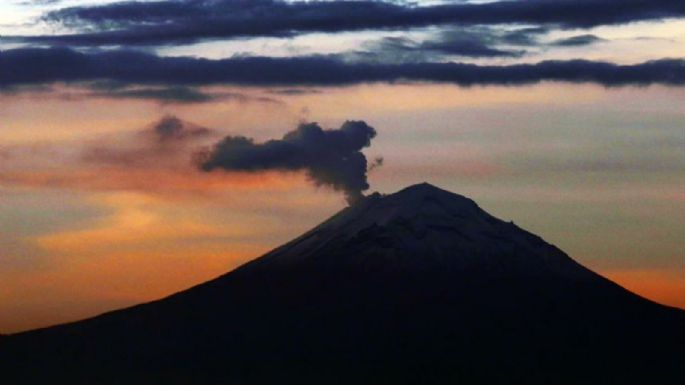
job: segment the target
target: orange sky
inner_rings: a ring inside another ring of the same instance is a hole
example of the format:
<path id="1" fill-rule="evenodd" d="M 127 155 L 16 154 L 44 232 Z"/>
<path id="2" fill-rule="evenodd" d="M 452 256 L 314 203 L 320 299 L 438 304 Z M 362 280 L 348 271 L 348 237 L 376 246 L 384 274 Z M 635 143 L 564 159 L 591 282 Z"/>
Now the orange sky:
<path id="1" fill-rule="evenodd" d="M 682 120 L 685 116 L 685 90 L 665 87 L 606 89 L 597 86 L 547 84 L 525 87 L 477 87 L 468 89 L 441 85 L 370 85 L 317 90 L 296 95 L 279 95 L 276 102 L 226 100 L 196 105 L 169 105 L 147 101 L 65 98 L 60 96 L 80 89 L 61 86 L 50 92 L 18 97 L 0 94 L 0 160 L 0 332 L 12 332 L 76 319 L 167 295 L 221 274 L 301 234 L 345 206 L 342 195 L 325 188 L 314 188 L 301 173 L 199 173 L 190 162 L 193 152 L 224 135 L 245 135 L 260 140 L 281 136 L 303 120 L 317 121 L 326 127 L 338 127 L 345 119 L 364 119 L 379 131 L 366 153 L 369 158 L 382 155 L 386 164 L 370 173 L 371 189 L 389 193 L 424 180 L 472 198 L 494 215 L 514 222 L 562 248 L 576 260 L 644 296 L 669 305 L 685 307 L 684 191 L 685 186 Z M 197 142 L 165 147 L 143 138 L 152 124 L 169 113 L 217 134 Z M 273 96 L 271 89 L 229 88 L 230 92 Z"/>

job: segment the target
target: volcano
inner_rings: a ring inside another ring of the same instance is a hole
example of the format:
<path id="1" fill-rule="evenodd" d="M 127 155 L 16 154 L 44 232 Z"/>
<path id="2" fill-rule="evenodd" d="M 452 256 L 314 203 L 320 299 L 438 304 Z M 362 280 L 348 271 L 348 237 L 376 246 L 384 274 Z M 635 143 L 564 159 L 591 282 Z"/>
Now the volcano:
<path id="1" fill-rule="evenodd" d="M 387 196 L 371 195 L 294 240 L 218 278 L 160 300 L 109 313 L 78 322 L 0 337 L 0 376 L 5 384 L 342 384 L 346 385 L 411 384 L 603 384 L 685 384 L 685 311 L 656 304 L 634 294 L 578 264 L 559 249 L 513 224 L 493 217 L 468 198 L 421 183 Z"/>

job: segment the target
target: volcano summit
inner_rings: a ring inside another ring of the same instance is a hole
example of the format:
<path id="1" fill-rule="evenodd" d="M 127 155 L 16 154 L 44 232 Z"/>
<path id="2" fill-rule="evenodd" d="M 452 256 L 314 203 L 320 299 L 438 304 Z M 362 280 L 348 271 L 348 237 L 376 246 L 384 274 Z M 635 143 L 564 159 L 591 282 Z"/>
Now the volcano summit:
<path id="1" fill-rule="evenodd" d="M 7 384 L 370 384 L 584 384 L 685 384 L 685 312 L 648 301 L 581 266 L 556 247 L 514 225 L 491 216 L 470 199 L 422 183 L 387 196 L 371 195 L 296 239 L 223 276 L 166 298 L 77 322 L 0 338 L 0 378 L 8 378 Z"/>

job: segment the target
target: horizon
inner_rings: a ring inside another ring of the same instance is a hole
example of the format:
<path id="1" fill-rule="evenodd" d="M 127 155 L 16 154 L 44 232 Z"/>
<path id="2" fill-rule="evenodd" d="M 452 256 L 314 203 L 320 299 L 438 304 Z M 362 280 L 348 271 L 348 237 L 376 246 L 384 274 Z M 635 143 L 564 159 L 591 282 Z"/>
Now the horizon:
<path id="1" fill-rule="evenodd" d="M 74 321 L 167 296 L 222 275 L 296 237 L 373 190 L 388 194 L 422 181 L 473 199 L 483 210 L 545 239 L 577 262 L 641 296 L 661 304 L 685 309 L 685 171 L 685 8 L 676 1 L 624 1 L 624 7 L 601 1 L 538 1 L 539 12 L 530 12 L 521 0 L 465 1 L 259 1 L 179 1 L 58 0 L 31 2 L 12 0 L 0 4 L 0 69 L 0 127 L 0 321 L 0 335 Z"/>

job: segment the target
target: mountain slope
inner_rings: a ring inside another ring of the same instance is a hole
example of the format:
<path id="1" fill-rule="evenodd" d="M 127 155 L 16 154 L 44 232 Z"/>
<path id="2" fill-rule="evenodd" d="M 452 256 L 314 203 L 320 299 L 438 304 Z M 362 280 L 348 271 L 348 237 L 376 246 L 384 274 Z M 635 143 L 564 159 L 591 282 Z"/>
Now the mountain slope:
<path id="1" fill-rule="evenodd" d="M 512 224 L 490 216 L 469 199 L 422 183 L 388 196 L 374 195 L 340 213 L 293 241 L 221 277 L 159 301 L 113 312 L 88 320 L 10 336 L 0 341 L 0 370 L 16 383 L 121 384 L 452 384 L 684 384 L 685 312 L 646 301 L 581 266 L 552 245 Z"/>

